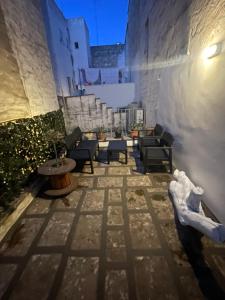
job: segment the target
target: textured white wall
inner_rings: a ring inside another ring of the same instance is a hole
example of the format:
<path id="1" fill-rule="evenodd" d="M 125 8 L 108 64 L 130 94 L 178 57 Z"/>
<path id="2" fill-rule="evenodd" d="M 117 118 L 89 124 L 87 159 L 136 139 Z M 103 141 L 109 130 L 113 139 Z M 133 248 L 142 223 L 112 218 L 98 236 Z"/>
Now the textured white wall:
<path id="1" fill-rule="evenodd" d="M 1 101 L 0 110 L 0 122 L 3 122 L 15 119 L 22 118 L 30 116 L 29 101 L 25 94 L 24 87 L 20 76 L 18 64 L 14 54 L 10 43 L 6 26 L 4 22 L 4 18 L 2 10 L 0 5 L 0 30 L 1 34 L 0 53 L 0 97 Z"/>
<path id="2" fill-rule="evenodd" d="M 119 79 L 119 70 L 121 70 L 123 75 L 122 80 L 122 82 L 125 82 L 125 80 L 127 77 L 127 75 L 124 69 L 116 68 L 90 68 L 86 69 L 86 75 L 88 83 L 89 81 L 93 83 L 94 82 L 98 79 L 99 73 L 99 69 L 101 72 L 101 79 L 102 83 L 104 82 L 107 84 L 113 84 L 118 83 Z"/>
<path id="3" fill-rule="evenodd" d="M 73 19 L 68 19 L 68 25 L 70 30 L 71 40 L 71 48 L 75 59 L 75 63 L 78 69 L 79 68 L 88 68 L 90 63 L 91 63 L 89 40 L 89 33 L 84 19 L 82 18 L 75 18 Z M 80 48 L 76 49 L 74 43 L 78 41 L 79 47 Z"/>
<path id="4" fill-rule="evenodd" d="M 40 1 L 30 1 L 22 0 L 18 1 L 14 0 L 8 0 L 6 1 L 0 0 L 1 5 L 5 19 L 7 30 L 15 57 L 17 61 L 26 96 L 29 99 L 30 115 L 37 115 L 46 113 L 58 109 L 58 103 L 57 99 L 49 54 L 46 39 L 43 19 L 41 10 Z"/>
<path id="5" fill-rule="evenodd" d="M 160 0 L 152 7 L 152 2 L 140 1 L 140 10 L 130 5 L 129 22 L 130 28 L 127 36 L 129 61 L 132 68 L 132 77 L 135 81 L 137 86 L 137 98 L 142 100 L 147 110 L 147 123 L 153 125 L 156 120 L 169 130 L 176 138 L 174 156 L 177 166 L 187 172 L 191 179 L 205 189 L 204 200 L 220 221 L 225 224 L 225 187 L 224 183 L 225 173 L 225 135 L 224 131 L 225 125 L 225 54 L 223 53 L 213 59 L 207 60 L 203 59 L 202 52 L 209 45 L 225 40 L 225 8 L 223 0 L 213 1 L 208 0 L 184 1 L 177 1 L 175 5 L 170 1 L 166 2 Z M 146 46 L 145 26 L 147 17 L 149 17 L 148 61 L 144 59 Z M 145 10 L 142 9 L 141 5 L 145 5 Z"/>
<path id="6" fill-rule="evenodd" d="M 106 102 L 107 106 L 115 108 L 118 107 L 126 106 L 130 103 L 134 101 L 135 97 L 135 88 L 134 83 L 123 83 L 121 84 L 109 84 L 99 85 L 85 86 L 86 93 L 89 94 L 95 94 L 97 98 L 98 96 L 104 102 Z"/>

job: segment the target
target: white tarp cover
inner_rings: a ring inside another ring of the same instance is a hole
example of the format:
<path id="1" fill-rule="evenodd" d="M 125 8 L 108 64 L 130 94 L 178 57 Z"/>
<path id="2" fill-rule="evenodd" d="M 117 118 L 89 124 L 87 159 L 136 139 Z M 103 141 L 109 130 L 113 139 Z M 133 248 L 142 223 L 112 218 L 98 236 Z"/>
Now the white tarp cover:
<path id="1" fill-rule="evenodd" d="M 202 208 L 201 201 L 201 196 L 205 191 L 200 187 L 196 187 L 190 180 L 186 175 L 184 171 L 174 170 L 174 176 L 177 181 L 171 181 L 169 188 L 170 192 L 173 197 L 174 204 L 177 210 L 179 220 L 182 225 L 188 225 L 193 227 L 207 236 L 213 240 L 221 243 L 225 241 L 225 225 L 215 222 L 210 218 L 206 217 Z"/>

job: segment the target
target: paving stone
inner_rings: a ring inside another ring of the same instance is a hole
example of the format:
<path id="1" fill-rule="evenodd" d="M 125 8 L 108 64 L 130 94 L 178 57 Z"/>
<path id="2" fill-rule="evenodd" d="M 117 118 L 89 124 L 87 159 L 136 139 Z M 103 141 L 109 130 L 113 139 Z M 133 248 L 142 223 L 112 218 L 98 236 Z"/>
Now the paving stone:
<path id="1" fill-rule="evenodd" d="M 73 212 L 55 212 L 49 221 L 45 230 L 41 237 L 39 244 L 39 246 L 47 246 L 64 245 L 66 242 L 69 231 L 70 231 L 71 225 L 75 215 Z"/>
<path id="2" fill-rule="evenodd" d="M 80 172 L 72 172 L 71 174 L 73 175 L 71 176 L 78 177 L 82 176 L 82 173 Z"/>
<path id="3" fill-rule="evenodd" d="M 78 181 L 78 188 L 93 188 L 94 178 L 87 178 L 81 177 L 83 178 L 79 178 Z"/>
<path id="4" fill-rule="evenodd" d="M 171 274 L 168 267 L 167 262 L 165 258 L 161 256 L 153 256 L 149 257 L 136 257 L 134 262 L 135 266 L 135 277 L 137 285 L 137 300 L 148 299 L 179 299 L 175 285 L 173 284 Z"/>
<path id="5" fill-rule="evenodd" d="M 155 186 L 168 187 L 169 184 L 173 179 L 172 175 L 169 175 L 162 174 L 158 175 L 153 175 L 153 179 L 154 183 Z"/>
<path id="6" fill-rule="evenodd" d="M 118 177 L 119 176 L 115 177 L 99 177 L 98 180 L 97 185 L 99 188 L 116 187 L 122 187 L 123 185 L 123 177 Z"/>
<path id="7" fill-rule="evenodd" d="M 197 279 L 195 277 L 194 273 L 192 274 L 187 274 L 180 276 L 180 281 L 187 298 L 187 299 L 196 300 L 204 300 L 205 298 L 202 293 L 199 287 Z"/>
<path id="8" fill-rule="evenodd" d="M 40 228 L 43 223 L 44 219 L 40 218 L 30 218 L 28 219 L 23 219 L 19 224 L 18 222 L 17 226 L 11 235 L 8 235 L 6 240 L 2 246 L 0 250 L 0 254 L 8 256 L 24 256 L 27 252 L 38 232 Z"/>
<path id="9" fill-rule="evenodd" d="M 224 278 L 224 283 L 225 281 L 225 252 L 224 255 L 213 255 L 212 257 L 217 267 L 221 274 Z"/>
<path id="10" fill-rule="evenodd" d="M 128 158 L 127 165 L 131 166 L 135 166 L 136 164 L 136 163 L 135 159 L 131 158 Z"/>
<path id="11" fill-rule="evenodd" d="M 104 201 L 105 191 L 103 190 L 90 190 L 92 191 L 87 191 L 85 195 L 84 201 L 81 210 L 84 211 L 88 211 L 93 210 L 91 211 L 99 210 L 103 210 L 103 205 Z"/>
<path id="12" fill-rule="evenodd" d="M 124 300 L 129 299 L 128 296 L 128 287 L 126 271 L 124 270 L 111 270 L 113 271 L 108 271 L 106 275 L 105 290 L 105 299 L 112 300 Z"/>
<path id="13" fill-rule="evenodd" d="M 36 255 L 32 256 L 27 265 L 21 277 L 17 283 L 10 298 L 11 299 L 20 300 L 24 300 L 47 299 L 48 294 L 51 287 L 58 267 L 61 259 L 61 255 L 57 254 L 52 254 L 50 255 Z"/>
<path id="14" fill-rule="evenodd" d="M 94 174 L 90 174 L 90 168 L 85 168 L 84 167 L 83 172 L 88 172 L 88 174 L 86 174 L 82 173 L 84 177 L 85 176 L 101 176 L 105 175 L 105 173 L 106 169 L 102 167 L 94 167 Z"/>
<path id="15" fill-rule="evenodd" d="M 170 249 L 173 250 L 177 250 L 181 249 L 181 244 L 176 228 L 175 223 L 172 221 L 167 221 L 169 222 L 164 222 L 161 226 L 162 231 Z"/>
<path id="16" fill-rule="evenodd" d="M 58 300 L 65 299 L 70 299 L 83 300 L 87 299 L 94 300 L 96 299 L 97 283 L 98 267 L 99 259 L 94 257 L 69 257 L 63 280 L 62 285 L 57 298 Z"/>
<path id="17" fill-rule="evenodd" d="M 158 192 L 157 194 L 153 193 L 152 195 L 151 193 L 151 199 L 154 210 L 156 214 L 159 219 L 174 219 L 174 212 L 171 201 L 170 200 L 168 196 L 168 195 L 161 193 L 159 194 Z"/>
<path id="18" fill-rule="evenodd" d="M 150 214 L 146 213 L 142 213 L 136 214 L 129 214 L 129 221 L 132 244 L 132 247 L 135 249 L 158 248 L 160 248 L 160 245 L 155 227 L 152 221 Z"/>
<path id="19" fill-rule="evenodd" d="M 52 201 L 50 200 L 40 198 L 36 198 L 31 204 L 26 211 L 26 214 L 30 215 L 31 214 L 47 214 L 52 203 Z"/>
<path id="20" fill-rule="evenodd" d="M 122 206 L 108 206 L 107 217 L 107 225 L 123 225 L 124 222 L 123 217 L 123 213 Z"/>
<path id="21" fill-rule="evenodd" d="M 135 165 L 132 169 L 133 174 L 136 176 L 143 176 L 143 166 Z"/>
<path id="22" fill-rule="evenodd" d="M 72 245 L 72 249 L 99 249 L 100 247 L 101 228 L 102 220 L 102 215 L 81 215 L 78 222 L 76 231 L 74 239 Z"/>
<path id="23" fill-rule="evenodd" d="M 124 236 L 124 232 L 120 230 L 115 230 L 111 231 L 107 231 L 107 247 L 106 252 L 107 260 L 110 261 L 125 261 L 126 259 L 126 252 Z"/>
<path id="24" fill-rule="evenodd" d="M 126 192 L 127 205 L 128 209 L 148 209 L 148 207 L 146 203 L 146 200 L 144 195 L 144 191 L 141 189 L 137 189 L 133 190 L 130 190 Z"/>
<path id="25" fill-rule="evenodd" d="M 72 192 L 64 198 L 57 200 L 56 208 L 59 209 L 63 209 L 68 208 L 68 209 L 72 208 L 76 208 L 78 204 L 82 194 L 82 191 L 80 190 L 78 191 L 74 191 Z"/>
<path id="26" fill-rule="evenodd" d="M 18 265 L 12 264 L 0 264 L 0 297 L 1 299 L 8 286 L 16 270 L 17 266 Z"/>
<path id="27" fill-rule="evenodd" d="M 149 177 L 147 176 L 133 176 L 131 177 L 127 177 L 127 185 L 130 186 L 151 186 L 152 184 L 152 183 Z"/>
<path id="28" fill-rule="evenodd" d="M 116 202 L 120 203 L 122 202 L 121 191 L 120 189 L 109 189 L 108 192 L 108 203 L 118 203 Z"/>
<path id="29" fill-rule="evenodd" d="M 114 160 L 110 160 L 110 165 L 107 166 L 112 166 L 116 167 L 125 166 L 125 158 L 123 157 L 118 160 L 118 157 L 116 161 Z"/>
<path id="30" fill-rule="evenodd" d="M 203 236 L 201 239 L 202 245 L 203 243 L 204 248 L 209 248 L 207 247 L 213 248 L 211 247 L 215 248 L 213 247 L 218 248 L 224 248 L 225 251 L 225 243 L 217 243 L 212 240 L 206 236 Z"/>
<path id="31" fill-rule="evenodd" d="M 150 193 L 155 193 L 159 192 L 160 193 L 164 193 L 168 191 L 168 187 L 167 186 L 165 187 L 152 187 L 147 189 L 147 192 Z"/>
<path id="32" fill-rule="evenodd" d="M 111 175 L 131 175 L 131 171 L 129 167 L 122 166 L 124 167 L 109 167 L 108 170 L 108 174 Z"/>

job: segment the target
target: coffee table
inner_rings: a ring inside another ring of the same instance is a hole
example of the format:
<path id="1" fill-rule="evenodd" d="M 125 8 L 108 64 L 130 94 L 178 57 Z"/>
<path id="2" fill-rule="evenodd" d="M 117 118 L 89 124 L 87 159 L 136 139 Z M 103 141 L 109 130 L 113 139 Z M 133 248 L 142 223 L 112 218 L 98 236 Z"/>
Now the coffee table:
<path id="1" fill-rule="evenodd" d="M 58 166 L 56 166 L 56 160 L 54 159 L 48 161 L 41 165 L 38 169 L 38 173 L 49 177 L 50 185 L 47 190 L 46 189 L 44 193 L 49 196 L 60 196 L 65 195 L 73 191 L 77 186 L 77 182 L 76 178 L 69 173 L 69 172 L 75 168 L 76 164 L 77 163 L 73 160 L 68 158 L 64 158 L 63 163 L 62 163 Z"/>
<path id="2" fill-rule="evenodd" d="M 108 164 L 110 163 L 110 159 L 113 153 L 121 153 L 125 154 L 125 164 L 127 164 L 127 145 L 126 141 L 120 140 L 114 140 L 109 142 L 107 150 L 107 158 Z"/>

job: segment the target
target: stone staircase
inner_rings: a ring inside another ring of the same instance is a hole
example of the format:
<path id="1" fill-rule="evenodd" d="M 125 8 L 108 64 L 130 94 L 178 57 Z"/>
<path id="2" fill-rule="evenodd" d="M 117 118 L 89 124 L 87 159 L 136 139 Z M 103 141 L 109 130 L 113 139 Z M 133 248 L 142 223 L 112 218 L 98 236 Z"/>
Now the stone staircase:
<path id="1" fill-rule="evenodd" d="M 102 102 L 100 98 L 96 98 L 94 94 L 88 95 L 68 97 L 65 98 L 64 113 L 65 120 L 67 133 L 70 133 L 75 127 L 79 126 L 82 131 L 86 131 L 95 129 L 99 127 L 103 126 L 107 129 L 111 130 L 114 125 L 114 113 L 112 107 L 107 107 L 106 103 Z"/>

